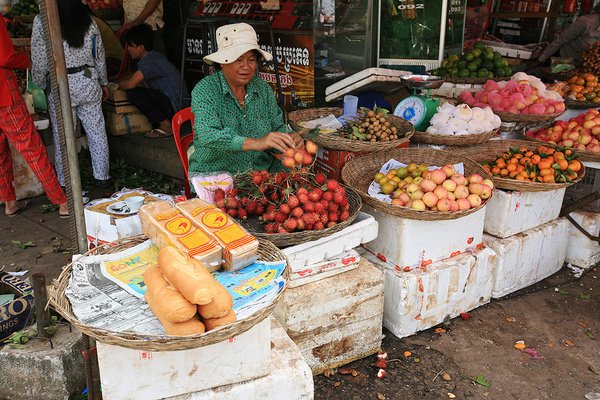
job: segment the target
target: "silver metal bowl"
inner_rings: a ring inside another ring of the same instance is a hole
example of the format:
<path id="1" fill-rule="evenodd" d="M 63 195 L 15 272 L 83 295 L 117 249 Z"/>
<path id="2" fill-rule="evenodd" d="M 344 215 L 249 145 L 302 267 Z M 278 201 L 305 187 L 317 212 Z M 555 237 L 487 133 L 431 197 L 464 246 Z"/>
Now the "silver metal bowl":
<path id="1" fill-rule="evenodd" d="M 428 75 L 409 75 L 401 77 L 403 82 L 407 87 L 411 89 L 415 88 L 436 89 L 442 86 L 445 81 L 443 77 Z"/>

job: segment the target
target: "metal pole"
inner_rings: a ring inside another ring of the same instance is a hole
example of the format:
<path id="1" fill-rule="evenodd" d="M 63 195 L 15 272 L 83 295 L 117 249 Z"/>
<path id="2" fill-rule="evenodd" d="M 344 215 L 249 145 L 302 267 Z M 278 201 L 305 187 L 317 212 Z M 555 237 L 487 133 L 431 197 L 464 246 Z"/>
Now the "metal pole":
<path id="1" fill-rule="evenodd" d="M 69 209 L 71 213 L 71 224 L 75 226 L 75 239 L 79 253 L 84 253 L 87 249 L 81 182 L 79 172 L 78 158 L 75 140 L 75 129 L 72 112 L 62 37 L 60 26 L 60 20 L 56 0 L 40 0 L 46 10 L 47 26 L 47 33 L 49 37 L 49 44 L 54 65 L 54 72 L 56 76 L 56 90 L 60 104 L 55 104 L 55 108 L 63 123 L 63 129 L 59 126 L 59 134 L 62 147 L 64 172 L 68 172 L 65 177 L 69 201 Z"/>
<path id="2" fill-rule="evenodd" d="M 45 280 L 45 275 L 42 273 L 34 273 L 32 277 L 34 293 L 34 299 L 36 318 L 37 336 L 45 338 L 49 336 L 44 328 L 50 325 L 50 319 L 49 312 L 45 308 L 47 301 L 47 296 Z"/>

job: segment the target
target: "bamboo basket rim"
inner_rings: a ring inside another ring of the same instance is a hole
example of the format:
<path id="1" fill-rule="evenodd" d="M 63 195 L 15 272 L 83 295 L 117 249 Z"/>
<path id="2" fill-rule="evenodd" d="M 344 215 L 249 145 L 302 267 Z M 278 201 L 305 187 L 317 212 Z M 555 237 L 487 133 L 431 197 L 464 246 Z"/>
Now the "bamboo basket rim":
<path id="1" fill-rule="evenodd" d="M 463 149 L 457 148 L 453 148 L 452 150 L 465 155 L 479 162 L 495 159 L 501 153 L 511 148 L 520 147 L 533 147 L 534 140 L 510 139 L 504 140 L 494 140 L 475 146 Z M 504 178 L 493 176 L 492 179 L 496 187 L 501 189 L 525 192 L 533 192 L 550 191 L 565 188 L 580 181 L 585 175 L 585 167 L 582 163 L 582 168 L 578 175 L 577 179 L 569 183 L 547 183 L 518 181 L 514 179 Z M 548 143 L 543 144 L 551 147 L 558 147 Z M 493 152 L 494 155 L 488 154 Z"/>
<path id="2" fill-rule="evenodd" d="M 509 77 L 503 77 L 481 78 L 470 78 L 450 77 L 444 77 L 445 82 L 455 84 L 485 84 L 489 80 L 497 82 L 506 81 L 512 79 Z"/>
<path id="3" fill-rule="evenodd" d="M 438 145 L 457 146 L 476 145 L 487 141 L 496 135 L 499 131 L 499 128 L 491 131 L 479 134 L 457 135 L 439 135 L 426 132 L 415 131 L 412 137 L 412 142 Z"/>
<path id="4" fill-rule="evenodd" d="M 392 124 L 403 131 L 404 136 L 396 140 L 385 142 L 372 142 L 346 139 L 332 133 L 326 132 L 319 132 L 313 140 L 319 145 L 333 150 L 357 152 L 372 152 L 397 147 L 404 143 L 408 142 L 414 133 L 414 126 L 400 117 L 394 115 L 390 112 L 387 116 Z M 342 108 L 338 107 L 324 107 L 292 111 L 288 116 L 288 121 L 291 127 L 303 136 L 310 130 L 299 124 L 305 121 L 322 117 L 332 114 L 336 117 L 342 115 Z"/>
<path id="5" fill-rule="evenodd" d="M 465 156 L 454 154 L 448 151 L 425 148 L 399 148 L 358 156 L 348 161 L 342 170 L 342 178 L 344 182 L 358 192 L 365 203 L 374 208 L 385 213 L 409 219 L 430 221 L 445 220 L 451 220 L 461 218 L 481 210 L 493 196 L 494 190 L 492 190 L 492 196 L 484 201 L 480 206 L 467 210 L 451 212 L 444 212 L 427 210 L 419 211 L 386 203 L 370 196 L 368 192 L 368 188 L 372 181 L 374 176 L 386 162 L 393 158 L 404 163 L 415 162 L 426 162 L 432 165 L 451 163 L 456 164 L 462 162 L 465 168 L 465 175 L 477 173 L 486 178 L 492 178 L 481 165 Z"/>
<path id="6" fill-rule="evenodd" d="M 252 235 L 258 238 L 269 241 L 278 247 L 285 247 L 304 243 L 320 239 L 331 235 L 344 229 L 350 225 L 358 215 L 362 205 L 361 196 L 352 188 L 347 185 L 341 184 L 345 189 L 347 198 L 350 205 L 350 215 L 348 219 L 331 227 L 316 231 L 306 231 L 286 233 L 277 233 L 269 234 L 262 232 L 257 232 L 246 226 L 244 226 Z"/>
<path id="7" fill-rule="evenodd" d="M 551 121 L 563 114 L 564 112 L 555 113 L 551 114 L 540 115 L 524 114 L 518 114 L 500 111 L 494 111 L 495 114 L 499 116 L 502 122 L 542 122 Z"/>
<path id="8" fill-rule="evenodd" d="M 564 101 L 567 108 L 574 109 L 583 109 L 596 108 L 600 108 L 600 103 L 592 103 L 594 102 L 576 100 L 569 97 L 565 97 Z"/>
<path id="9" fill-rule="evenodd" d="M 48 286 L 49 304 L 70 323 L 83 333 L 103 343 L 137 350 L 158 351 L 171 351 L 198 348 L 221 342 L 245 332 L 269 316 L 281 298 L 289 284 L 290 274 L 290 265 L 286 255 L 270 242 L 259 239 L 259 256 L 268 257 L 262 261 L 278 261 L 285 260 L 286 264 L 282 274 L 285 280 L 285 285 L 269 305 L 245 318 L 201 334 L 185 336 L 171 336 L 147 335 L 135 332 L 117 332 L 94 327 L 81 323 L 73 313 L 70 303 L 65 293 L 71 274 L 73 262 L 66 265 L 58 278 L 53 280 L 52 284 Z M 149 239 L 143 235 L 118 240 L 108 245 L 100 246 L 82 255 L 95 254 L 109 254 L 115 251 L 131 247 Z"/>
<path id="10" fill-rule="evenodd" d="M 600 153 L 587 150 L 575 149 L 570 149 L 574 152 L 579 156 L 581 161 L 600 162 Z M 543 144 L 555 147 L 558 146 L 551 143 L 532 137 L 528 134 L 532 130 L 529 130 L 522 134 L 522 135 L 526 140 Z M 542 129 L 544 128 L 539 128 Z"/>

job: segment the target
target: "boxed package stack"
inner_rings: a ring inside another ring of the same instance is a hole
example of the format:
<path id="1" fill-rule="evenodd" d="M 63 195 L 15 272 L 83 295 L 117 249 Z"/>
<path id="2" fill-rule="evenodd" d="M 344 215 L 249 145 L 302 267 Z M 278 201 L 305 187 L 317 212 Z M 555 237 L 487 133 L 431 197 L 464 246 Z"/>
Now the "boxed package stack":
<path id="1" fill-rule="evenodd" d="M 105 115 L 106 127 L 108 133 L 116 136 L 131 133 L 141 133 L 149 131 L 152 127 L 149 121 L 135 106 L 130 103 L 124 90 L 116 89 L 109 85 L 109 94 L 108 98 L 103 104 L 103 110 Z"/>

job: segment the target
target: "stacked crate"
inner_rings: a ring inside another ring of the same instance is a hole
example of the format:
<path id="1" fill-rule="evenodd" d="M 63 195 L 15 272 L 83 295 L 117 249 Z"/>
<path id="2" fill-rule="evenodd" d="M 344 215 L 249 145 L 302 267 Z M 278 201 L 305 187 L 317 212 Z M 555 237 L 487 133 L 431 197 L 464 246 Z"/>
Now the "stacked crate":
<path id="1" fill-rule="evenodd" d="M 494 282 L 492 297 L 499 298 L 540 281 L 561 269 L 566 257 L 569 228 L 569 224 L 565 219 L 559 218 L 562 203 L 565 192 L 565 188 L 556 190 L 531 192 L 496 190 L 487 207 L 484 226 L 484 243 L 496 253 Z"/>
<path id="2" fill-rule="evenodd" d="M 152 126 L 145 115 L 141 114 L 137 108 L 128 101 L 126 91 L 118 89 L 110 89 L 108 98 L 103 104 L 103 109 L 105 117 L 106 128 L 107 132 L 115 136 L 124 135 L 130 133 L 143 133 L 151 130 Z"/>
<path id="3" fill-rule="evenodd" d="M 289 336 L 299 347 L 314 375 L 319 374 L 330 368 L 334 368 L 375 353 L 381 349 L 383 310 L 383 274 L 369 262 L 361 258 L 354 248 L 377 237 L 378 226 L 376 221 L 367 214 L 360 213 L 355 221 L 347 228 L 330 236 L 281 250 L 288 256 L 291 268 L 291 283 L 273 313 L 280 322 Z"/>

